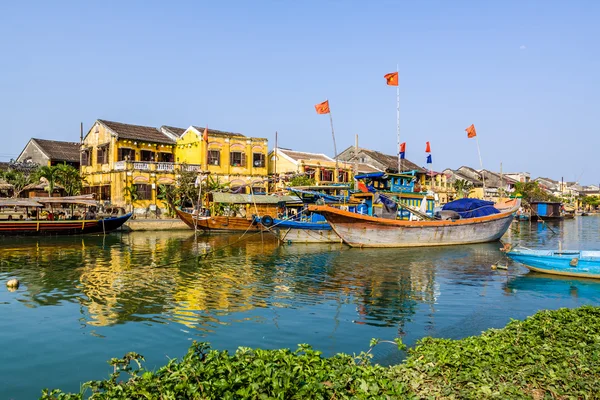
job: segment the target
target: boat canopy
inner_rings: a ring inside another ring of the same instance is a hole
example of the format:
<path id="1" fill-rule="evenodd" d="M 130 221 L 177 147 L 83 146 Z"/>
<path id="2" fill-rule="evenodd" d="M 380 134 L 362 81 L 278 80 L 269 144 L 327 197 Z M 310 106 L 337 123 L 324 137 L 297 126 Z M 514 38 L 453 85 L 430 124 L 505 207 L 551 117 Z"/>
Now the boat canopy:
<path id="1" fill-rule="evenodd" d="M 308 195 L 311 199 L 309 200 L 319 199 L 323 199 L 327 203 L 340 203 L 348 201 L 349 197 L 343 196 L 331 195 L 315 191 L 307 190 L 303 190 L 295 188 L 288 188 L 289 191 L 297 194 L 303 201 L 307 200 L 306 196 L 302 195 Z"/>
<path id="2" fill-rule="evenodd" d="M 468 218 L 481 217 L 500 213 L 500 211 L 494 207 L 494 202 L 470 198 L 463 198 L 448 203 L 443 206 L 442 210 L 457 212 L 462 218 Z"/>
<path id="3" fill-rule="evenodd" d="M 33 197 L 32 200 L 44 204 L 78 204 L 90 206 L 95 206 L 99 203 L 94 199 L 93 194 L 88 194 L 86 195 L 73 196 L 57 197 Z"/>
<path id="4" fill-rule="evenodd" d="M 275 205 L 281 203 L 302 203 L 300 198 L 296 196 L 284 196 L 262 195 L 238 194 L 217 192 L 209 193 L 212 197 L 212 201 L 216 203 L 237 204 L 271 204 Z"/>
<path id="5" fill-rule="evenodd" d="M 385 172 L 375 172 L 373 173 L 369 173 L 356 175 L 354 178 L 358 180 L 364 179 L 381 178 L 387 175 L 386 174 Z"/>
<path id="6" fill-rule="evenodd" d="M 6 199 L 0 199 L 0 207 L 43 207 L 43 204 L 31 199 L 17 198 L 8 198 Z"/>

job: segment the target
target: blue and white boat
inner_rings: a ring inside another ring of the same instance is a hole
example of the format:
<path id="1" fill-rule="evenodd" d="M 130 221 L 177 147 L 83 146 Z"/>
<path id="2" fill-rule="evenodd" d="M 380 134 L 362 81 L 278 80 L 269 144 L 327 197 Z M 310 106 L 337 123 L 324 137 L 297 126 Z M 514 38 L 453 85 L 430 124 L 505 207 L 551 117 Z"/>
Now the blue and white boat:
<path id="1" fill-rule="evenodd" d="M 280 241 L 290 243 L 341 243 L 341 238 L 335 232 L 325 218 L 318 214 L 313 214 L 301 219 L 274 219 L 269 231 L 273 233 Z"/>
<path id="2" fill-rule="evenodd" d="M 529 269 L 533 271 L 551 274 L 569 276 L 591 278 L 600 278 L 600 251 L 554 250 L 535 250 L 516 248 L 506 253 L 510 258 L 525 265 Z"/>

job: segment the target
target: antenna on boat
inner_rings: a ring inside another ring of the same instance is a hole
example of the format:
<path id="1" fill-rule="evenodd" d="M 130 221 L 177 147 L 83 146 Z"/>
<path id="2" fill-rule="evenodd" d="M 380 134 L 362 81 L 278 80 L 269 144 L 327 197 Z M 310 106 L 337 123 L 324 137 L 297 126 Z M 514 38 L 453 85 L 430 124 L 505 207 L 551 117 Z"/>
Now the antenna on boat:
<path id="1" fill-rule="evenodd" d="M 398 77 L 397 94 L 397 140 L 398 162 L 398 173 L 400 174 L 402 171 L 402 159 L 400 153 L 400 98 L 399 83 L 399 79 Z M 396 72 L 399 77 L 399 64 L 397 64 L 397 68 Z"/>

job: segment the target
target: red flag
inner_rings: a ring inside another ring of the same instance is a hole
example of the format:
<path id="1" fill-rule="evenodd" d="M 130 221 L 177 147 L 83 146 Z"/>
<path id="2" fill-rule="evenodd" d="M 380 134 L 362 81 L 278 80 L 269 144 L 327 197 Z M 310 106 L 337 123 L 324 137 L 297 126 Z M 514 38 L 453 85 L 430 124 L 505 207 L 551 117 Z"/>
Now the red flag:
<path id="1" fill-rule="evenodd" d="M 203 134 L 203 139 L 207 144 L 208 142 L 208 128 L 206 127 Z"/>
<path id="2" fill-rule="evenodd" d="M 387 85 L 392 86 L 398 86 L 398 72 L 395 72 L 384 75 L 384 77 L 386 80 Z"/>
<path id="3" fill-rule="evenodd" d="M 430 153 L 431 152 L 430 143 L 428 140 L 426 143 L 426 153 Z"/>
<path id="4" fill-rule="evenodd" d="M 400 153 L 404 153 L 405 152 L 406 144 L 405 142 L 404 142 L 400 144 L 400 148 L 399 151 Z"/>
<path id="5" fill-rule="evenodd" d="M 358 182 L 358 189 L 362 192 L 367 193 L 369 192 L 367 187 L 366 186 L 363 182 Z"/>
<path id="6" fill-rule="evenodd" d="M 315 106 L 315 107 L 317 114 L 326 114 L 330 113 L 330 110 L 328 100 L 325 101 L 316 105 Z"/>
<path id="7" fill-rule="evenodd" d="M 476 136 L 476 130 L 474 126 L 474 124 L 473 124 L 464 130 L 468 133 L 468 138 L 472 138 Z"/>

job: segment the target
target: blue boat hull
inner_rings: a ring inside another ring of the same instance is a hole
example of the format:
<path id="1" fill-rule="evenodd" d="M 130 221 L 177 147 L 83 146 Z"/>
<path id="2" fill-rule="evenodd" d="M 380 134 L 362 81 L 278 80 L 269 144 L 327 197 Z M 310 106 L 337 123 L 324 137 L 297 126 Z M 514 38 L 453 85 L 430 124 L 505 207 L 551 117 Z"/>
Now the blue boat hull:
<path id="1" fill-rule="evenodd" d="M 279 240 L 291 243 L 341 243 L 341 238 L 333 230 L 330 224 L 323 222 L 306 222 L 286 220 L 275 219 L 273 225 L 270 230 Z"/>
<path id="2" fill-rule="evenodd" d="M 593 278 L 600 279 L 600 251 L 567 251 L 545 250 L 522 250 L 518 249 L 507 253 L 510 258 L 525 265 L 529 269 L 533 271 L 557 275 Z"/>

